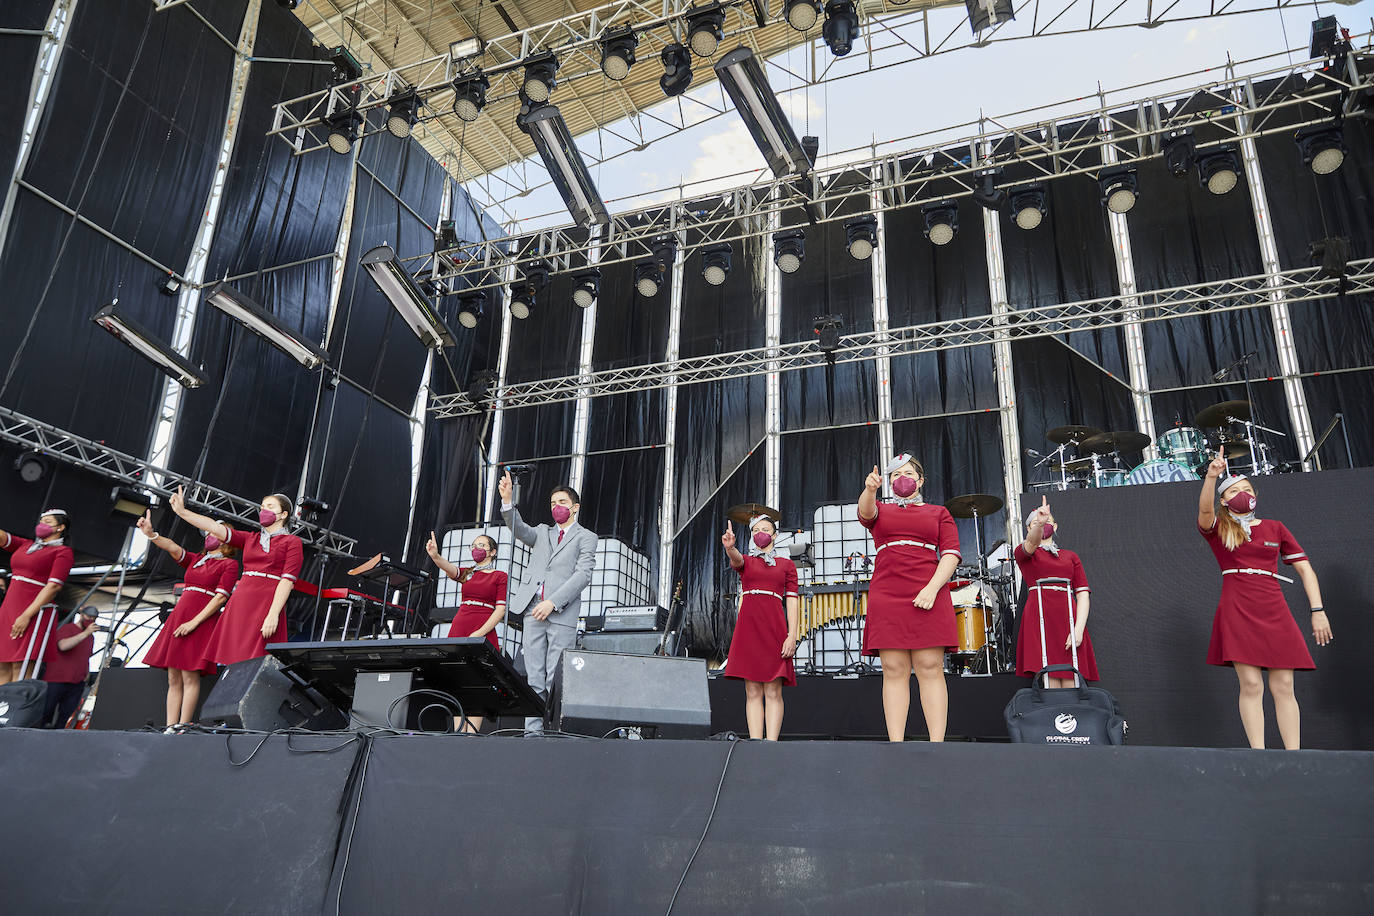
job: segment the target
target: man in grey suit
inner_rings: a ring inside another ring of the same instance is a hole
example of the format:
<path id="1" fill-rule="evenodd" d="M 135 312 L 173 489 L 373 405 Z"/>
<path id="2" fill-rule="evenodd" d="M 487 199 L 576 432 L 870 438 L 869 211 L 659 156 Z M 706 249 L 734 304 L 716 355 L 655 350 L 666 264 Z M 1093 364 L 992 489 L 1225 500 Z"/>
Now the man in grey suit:
<path id="1" fill-rule="evenodd" d="M 556 525 L 529 526 L 512 503 L 513 482 L 507 469 L 499 483 L 504 524 L 512 530 L 514 537 L 533 549 L 521 583 L 512 590 L 508 606 L 509 613 L 524 615 L 523 651 L 528 684 L 547 702 L 549 683 L 563 651 L 574 646 L 581 604 L 581 593 L 590 582 L 595 562 L 596 535 L 576 522 L 581 500 L 574 489 L 565 485 L 554 488 L 550 495 L 550 510 Z M 543 732 L 543 719 L 535 717 L 525 719 L 526 731 Z"/>

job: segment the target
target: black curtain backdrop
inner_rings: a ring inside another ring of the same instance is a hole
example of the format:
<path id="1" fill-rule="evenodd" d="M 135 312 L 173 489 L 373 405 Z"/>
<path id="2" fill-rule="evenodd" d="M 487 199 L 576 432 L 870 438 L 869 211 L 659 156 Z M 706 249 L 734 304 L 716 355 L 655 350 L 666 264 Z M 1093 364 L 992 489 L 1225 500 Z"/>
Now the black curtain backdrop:
<path id="1" fill-rule="evenodd" d="M 893 423 L 894 444 L 897 450 L 908 452 L 921 461 L 927 473 L 922 495 L 928 503 L 943 504 L 956 496 L 972 493 L 988 494 L 1006 500 L 1002 474 L 999 419 L 994 411 L 944 418 L 919 419 Z M 964 564 L 976 562 L 975 527 L 972 519 L 956 519 Z M 985 551 L 1002 538 L 1005 530 L 1006 507 L 985 518 L 982 525 Z M 858 489 L 854 489 L 853 498 L 857 498 Z"/>
<path id="2" fill-rule="evenodd" d="M 0 165 L 0 181 L 8 188 L 15 164 L 24 121 L 27 115 L 28 95 L 42 41 L 39 36 L 3 36 L 0 48 L 5 52 L 0 58 L 0 84 L 8 88 L 0 97 Z M 0 13 L 0 28 L 34 30 L 44 30 L 53 5 L 47 0 L 11 0 Z"/>
<path id="3" fill-rule="evenodd" d="M 815 509 L 826 504 L 855 502 L 874 463 L 884 465 L 879 455 L 878 425 L 874 424 L 814 431 L 785 432 L 781 437 L 780 476 L 782 482 L 781 527 L 790 530 L 813 530 Z"/>

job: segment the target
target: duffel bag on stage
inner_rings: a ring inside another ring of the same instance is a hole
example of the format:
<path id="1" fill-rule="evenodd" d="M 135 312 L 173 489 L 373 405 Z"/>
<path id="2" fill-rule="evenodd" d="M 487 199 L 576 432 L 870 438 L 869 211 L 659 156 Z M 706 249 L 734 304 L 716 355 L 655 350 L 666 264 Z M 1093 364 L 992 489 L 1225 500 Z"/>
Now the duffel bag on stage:
<path id="1" fill-rule="evenodd" d="M 1054 665 L 1042 668 L 1033 680 L 1032 686 L 1017 691 L 1005 708 L 1004 716 L 1011 741 L 1015 743 L 1080 746 L 1103 745 L 1122 745 L 1126 743 L 1126 724 L 1120 713 L 1119 704 L 1112 694 L 1103 688 L 1087 686 L 1073 665 Z M 1042 685 L 1047 674 L 1070 673 L 1076 677 L 1078 686 L 1067 688 L 1047 688 Z"/>
<path id="2" fill-rule="evenodd" d="M 0 686 L 0 727 L 31 728 L 41 728 L 48 686 L 46 682 L 31 678 L 13 682 Z"/>

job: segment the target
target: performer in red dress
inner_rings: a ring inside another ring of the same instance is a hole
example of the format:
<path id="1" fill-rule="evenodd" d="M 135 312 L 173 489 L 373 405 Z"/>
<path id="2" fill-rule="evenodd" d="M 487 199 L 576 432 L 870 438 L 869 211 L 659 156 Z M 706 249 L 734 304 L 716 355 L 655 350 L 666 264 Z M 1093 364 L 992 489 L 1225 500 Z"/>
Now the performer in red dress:
<path id="1" fill-rule="evenodd" d="M 749 557 L 743 556 L 737 548 L 733 529 L 728 527 L 721 540 L 731 564 L 740 576 L 742 595 L 738 616 L 729 648 L 724 676 L 745 680 L 746 716 L 751 739 L 779 740 L 784 712 L 782 685 L 796 686 L 793 659 L 799 635 L 800 613 L 797 570 L 791 558 L 774 556 L 775 525 L 769 517 L 760 515 L 750 520 L 751 544 Z"/>
<path id="2" fill-rule="evenodd" d="M 48 610 L 70 573 L 74 557 L 73 550 L 64 543 L 70 526 L 66 510 L 46 509 L 40 513 L 33 541 L 0 529 L 0 548 L 11 553 L 11 580 L 0 607 L 0 684 L 35 676 L 43 655 L 42 640 L 49 621 L 55 618 L 55 609 Z M 31 660 L 29 670 L 20 671 L 26 652 Z"/>
<path id="3" fill-rule="evenodd" d="M 288 533 L 286 525 L 293 509 L 292 501 L 281 493 L 262 498 L 259 516 L 260 531 L 242 531 L 190 510 L 185 506 L 183 488 L 168 500 L 176 514 L 193 526 L 242 551 L 244 571 L 226 606 L 210 647 L 210 658 L 218 664 L 227 665 L 266 655 L 266 644 L 287 641 L 289 637 L 283 620 L 283 609 L 302 567 L 303 549 L 300 539 Z"/>
<path id="4" fill-rule="evenodd" d="M 466 637 L 485 637 L 494 648 L 501 649 L 494 628 L 504 618 L 506 609 L 508 578 L 506 573 L 494 568 L 498 545 L 488 534 L 475 537 L 470 553 L 475 565 L 463 570 L 441 556 L 435 535 L 432 531 L 425 549 L 433 561 L 449 578 L 461 584 L 461 604 L 451 623 L 447 636 L 451 638 Z M 466 723 L 459 717 L 454 717 L 454 728 L 474 733 L 479 732 L 483 723 L 482 716 L 466 716 Z"/>
<path id="5" fill-rule="evenodd" d="M 858 500 L 858 521 L 871 532 L 877 549 L 863 636 L 863 653 L 880 657 L 882 663 L 884 716 L 890 741 L 904 741 L 910 698 L 910 676 L 915 673 L 931 742 L 944 741 L 949 699 L 944 678 L 944 653 L 957 646 L 956 620 L 948 583 L 960 560 L 958 533 L 952 517 L 945 507 L 925 504 L 919 491 L 925 480 L 921 464 L 905 453 L 897 456 L 887 467 L 896 499 L 879 507 L 876 496 L 883 479 L 875 465 Z"/>
<path id="6" fill-rule="evenodd" d="M 1227 465 L 1219 452 L 1208 468 L 1199 501 L 1197 526 L 1215 555 L 1222 572 L 1222 592 L 1215 615 L 1207 660 L 1209 664 L 1234 666 L 1239 682 L 1239 712 L 1251 748 L 1264 748 L 1263 669 L 1268 669 L 1268 686 L 1273 697 L 1278 728 L 1286 749 L 1300 748 L 1300 713 L 1294 692 L 1293 671 L 1315 667 L 1300 630 L 1284 598 L 1278 581 L 1292 581 L 1277 574 L 1278 559 L 1292 566 L 1301 580 L 1311 609 L 1311 626 L 1318 645 L 1325 646 L 1333 636 L 1323 606 L 1317 578 L 1308 558 L 1284 524 L 1273 520 L 1259 520 L 1255 514 L 1257 495 L 1249 479 L 1241 475 L 1225 475 Z M 1219 512 L 1213 505 L 1220 498 Z"/>
<path id="7" fill-rule="evenodd" d="M 1034 677 L 1044 665 L 1073 664 L 1068 606 L 1070 593 L 1074 600 L 1074 628 L 1072 638 L 1078 647 L 1078 670 L 1086 681 L 1097 681 L 1099 677 L 1091 640 L 1086 631 L 1090 602 L 1090 591 L 1081 560 L 1075 552 L 1058 547 L 1055 537 L 1058 531 L 1046 497 L 1042 497 L 1042 505 L 1029 517 L 1025 541 L 1014 549 L 1013 556 L 1028 588 L 1028 598 L 1021 617 L 1017 646 L 1016 671 L 1023 676 Z M 1074 687 L 1073 677 L 1048 677 L 1050 687 Z M 1063 579 L 1069 583 L 1044 583 L 1045 579 Z"/>
<path id="8" fill-rule="evenodd" d="M 169 731 L 193 722 L 199 698 L 202 675 L 213 674 L 217 668 L 210 656 L 210 647 L 218 621 L 218 613 L 231 596 L 239 571 L 235 548 L 225 544 L 214 534 L 204 535 L 205 553 L 193 553 L 155 532 L 148 513 L 137 521 L 138 528 L 152 544 L 168 553 L 186 572 L 181 595 L 145 657 L 147 666 L 167 669 L 166 725 Z"/>

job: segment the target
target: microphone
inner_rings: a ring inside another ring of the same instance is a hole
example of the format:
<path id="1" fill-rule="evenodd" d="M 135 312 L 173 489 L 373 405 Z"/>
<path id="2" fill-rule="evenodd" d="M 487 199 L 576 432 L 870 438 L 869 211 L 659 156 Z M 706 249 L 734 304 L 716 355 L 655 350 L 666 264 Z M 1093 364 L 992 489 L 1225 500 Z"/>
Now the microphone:
<path id="1" fill-rule="evenodd" d="M 1026 448 L 1025 453 L 1029 456 L 1038 458 L 1043 457 L 1041 453 L 1031 448 Z"/>
<path id="2" fill-rule="evenodd" d="M 1229 373 L 1232 367 L 1228 366 L 1220 370 L 1213 374 L 1214 381 L 1222 381 Z"/>

